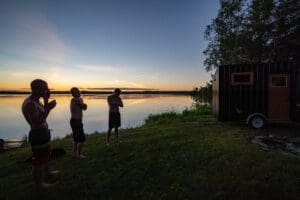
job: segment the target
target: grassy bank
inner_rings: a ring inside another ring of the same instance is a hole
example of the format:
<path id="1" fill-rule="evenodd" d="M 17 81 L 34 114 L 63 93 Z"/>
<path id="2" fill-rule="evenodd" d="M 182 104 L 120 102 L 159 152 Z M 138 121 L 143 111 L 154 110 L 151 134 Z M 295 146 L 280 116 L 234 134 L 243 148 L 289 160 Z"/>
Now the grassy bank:
<path id="1" fill-rule="evenodd" d="M 47 199 L 296 199 L 300 197 L 300 160 L 274 152 L 265 152 L 248 142 L 256 132 L 250 130 L 246 127 L 235 124 L 225 124 L 217 122 L 211 114 L 209 108 L 201 108 L 177 114 L 172 112 L 159 115 L 149 116 L 144 126 L 138 128 L 122 130 L 121 135 L 122 142 L 120 145 L 114 144 L 109 148 L 104 146 L 105 136 L 100 134 L 93 134 L 87 137 L 85 153 L 88 157 L 84 160 L 76 160 L 71 157 L 71 138 L 62 139 L 53 141 L 53 147 L 65 148 L 67 155 L 52 161 L 51 167 L 60 170 L 61 174 L 57 177 L 58 185 L 49 191 L 39 195 L 34 193 L 31 172 L 31 165 L 22 161 L 30 156 L 30 148 L 28 147 L 0 154 L 0 199 L 36 199 L 40 198 Z"/>

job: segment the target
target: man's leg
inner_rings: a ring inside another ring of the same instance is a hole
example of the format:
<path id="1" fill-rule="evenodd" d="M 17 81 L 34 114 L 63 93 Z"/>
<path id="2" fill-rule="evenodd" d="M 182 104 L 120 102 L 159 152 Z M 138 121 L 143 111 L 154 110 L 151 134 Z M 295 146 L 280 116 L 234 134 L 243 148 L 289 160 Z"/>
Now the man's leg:
<path id="1" fill-rule="evenodd" d="M 37 166 L 38 165 L 33 165 L 32 168 L 32 172 L 36 188 L 37 191 L 41 191 L 42 189 L 42 181 L 43 167 L 39 165 Z"/>
<path id="2" fill-rule="evenodd" d="M 81 158 L 85 158 L 85 157 L 82 153 L 83 146 L 83 142 L 79 142 L 77 147 L 78 151 L 78 158 L 83 159 Z"/>
<path id="3" fill-rule="evenodd" d="M 50 174 L 49 165 L 49 163 L 47 163 L 43 165 L 43 176 L 47 177 L 50 176 L 51 172 Z"/>
<path id="4" fill-rule="evenodd" d="M 50 184 L 43 181 L 44 176 L 49 175 L 49 167 L 48 162 L 47 164 L 41 165 L 33 165 L 32 167 L 32 171 L 37 191 L 43 191 L 41 190 L 49 188 L 51 187 L 55 185 L 56 184 Z"/>
<path id="5" fill-rule="evenodd" d="M 78 148 L 78 143 L 74 141 L 73 142 L 73 155 L 75 158 L 78 154 L 78 149 L 77 146 Z"/>
<path id="6" fill-rule="evenodd" d="M 83 150 L 84 143 L 86 139 L 83 128 L 83 125 L 81 121 L 78 128 L 78 142 L 77 147 L 78 155 L 77 153 L 78 158 L 82 159 L 86 157 L 82 154 L 82 148 Z"/>
<path id="7" fill-rule="evenodd" d="M 109 128 L 107 133 L 106 144 L 108 146 L 110 141 L 110 137 L 112 128 Z"/>
<path id="8" fill-rule="evenodd" d="M 116 125 L 115 130 L 115 138 L 117 143 L 119 143 L 119 139 L 118 132 L 119 134 L 118 128 Z"/>
<path id="9" fill-rule="evenodd" d="M 42 183 L 43 184 L 44 184 L 45 186 L 45 181 L 47 182 L 51 181 L 49 182 L 53 182 L 53 178 L 58 174 L 61 172 L 58 170 L 54 170 L 50 171 L 49 164 L 50 163 L 47 163 L 43 165 Z M 46 184 L 47 185 L 48 185 L 50 184 Z"/>

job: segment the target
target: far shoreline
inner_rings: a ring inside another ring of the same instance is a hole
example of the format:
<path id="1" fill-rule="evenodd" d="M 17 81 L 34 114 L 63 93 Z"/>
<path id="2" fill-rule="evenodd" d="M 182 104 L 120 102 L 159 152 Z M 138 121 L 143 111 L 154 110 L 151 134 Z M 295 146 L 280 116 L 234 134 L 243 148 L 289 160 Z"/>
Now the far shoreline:
<path id="1" fill-rule="evenodd" d="M 165 94 L 182 95 L 191 95 L 192 93 L 192 91 L 122 91 L 122 94 Z M 30 94 L 30 92 L 28 91 L 0 91 L 0 95 L 2 94 L 7 95 L 11 95 L 26 94 Z M 88 91 L 82 90 L 81 93 L 84 94 L 110 94 L 113 92 L 111 91 Z M 55 94 L 70 94 L 70 92 L 68 91 L 53 91 L 50 93 Z"/>

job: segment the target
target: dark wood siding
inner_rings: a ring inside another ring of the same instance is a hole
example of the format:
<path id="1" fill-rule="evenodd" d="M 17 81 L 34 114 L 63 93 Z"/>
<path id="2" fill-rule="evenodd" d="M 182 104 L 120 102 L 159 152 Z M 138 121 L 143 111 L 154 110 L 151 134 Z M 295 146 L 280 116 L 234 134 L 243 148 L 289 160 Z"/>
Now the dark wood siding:
<path id="1" fill-rule="evenodd" d="M 295 121 L 300 122 L 300 66 L 297 66 L 297 73 L 295 77 L 297 78 L 295 78 L 296 86 L 296 106 Z"/>
<path id="2" fill-rule="evenodd" d="M 268 78 L 270 74 L 288 74 L 290 78 L 290 118 L 295 121 L 299 116 L 296 111 L 300 109 L 297 105 L 296 84 L 299 83 L 299 77 L 296 76 L 299 66 L 294 63 L 260 63 L 256 64 L 250 64 L 228 65 L 219 66 L 217 79 L 214 84 L 216 84 L 219 80 L 218 94 L 214 94 L 213 98 L 218 98 L 218 119 L 222 121 L 244 121 L 251 113 L 261 113 L 268 117 Z M 239 73 L 241 72 L 252 72 L 254 75 L 254 80 L 252 85 L 231 85 L 231 77 L 232 73 Z M 215 93 L 217 87 L 215 86 Z"/>

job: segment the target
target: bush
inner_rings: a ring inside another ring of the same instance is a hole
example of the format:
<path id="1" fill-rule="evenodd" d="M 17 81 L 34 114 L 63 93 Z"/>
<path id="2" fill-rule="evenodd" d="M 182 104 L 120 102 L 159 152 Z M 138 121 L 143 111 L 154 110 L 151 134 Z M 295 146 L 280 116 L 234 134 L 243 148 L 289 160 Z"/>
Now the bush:
<path id="1" fill-rule="evenodd" d="M 165 124 L 177 122 L 182 121 L 191 121 L 196 120 L 200 117 L 206 115 L 210 115 L 212 114 L 212 110 L 210 106 L 205 104 L 206 105 L 202 105 L 194 104 L 190 109 L 186 108 L 186 109 L 181 112 L 183 113 L 177 113 L 174 111 L 158 114 L 152 115 L 154 114 L 149 115 L 148 118 L 145 119 L 145 125 L 152 125 Z"/>
<path id="2" fill-rule="evenodd" d="M 28 138 L 26 133 L 22 138 L 21 140 L 22 144 L 22 146 L 27 146 L 29 143 Z"/>
<path id="3" fill-rule="evenodd" d="M 152 125 L 163 124 L 168 123 L 176 119 L 176 117 L 177 119 L 179 114 L 173 111 L 169 111 L 171 112 L 167 112 L 159 114 L 150 114 L 145 120 L 145 124 L 148 125 Z"/>

